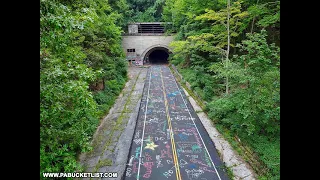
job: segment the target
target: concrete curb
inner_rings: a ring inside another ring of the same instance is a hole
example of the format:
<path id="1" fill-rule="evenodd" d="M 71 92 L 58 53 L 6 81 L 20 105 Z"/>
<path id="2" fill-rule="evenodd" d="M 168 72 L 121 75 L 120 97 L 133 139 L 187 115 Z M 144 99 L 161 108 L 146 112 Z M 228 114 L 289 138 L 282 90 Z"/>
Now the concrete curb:
<path id="1" fill-rule="evenodd" d="M 125 172 L 126 164 L 133 137 L 140 105 L 144 84 L 144 79 L 147 72 L 147 68 L 143 69 L 144 68 L 133 67 L 131 72 L 130 79 L 125 86 L 112 107 L 99 125 L 93 137 L 92 144 L 94 140 L 94 151 L 82 154 L 79 159 L 81 164 L 85 166 L 85 172 L 114 172 L 118 173 L 118 178 L 106 178 L 109 179 L 115 179 L 120 180 Z M 90 178 L 93 179 L 107 179 L 105 178 Z M 81 178 L 84 179 L 91 179 L 89 178 Z M 119 122 L 119 124 L 114 124 Z"/>

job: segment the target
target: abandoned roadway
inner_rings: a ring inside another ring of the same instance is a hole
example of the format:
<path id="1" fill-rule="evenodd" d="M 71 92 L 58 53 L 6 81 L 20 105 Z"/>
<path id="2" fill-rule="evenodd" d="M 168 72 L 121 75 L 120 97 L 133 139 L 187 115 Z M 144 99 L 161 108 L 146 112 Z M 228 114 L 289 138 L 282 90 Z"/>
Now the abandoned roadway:
<path id="1" fill-rule="evenodd" d="M 149 69 L 146 78 L 136 126 L 124 176 L 125 180 L 142 179 L 161 180 L 166 179 L 171 180 L 191 180 L 195 179 L 204 180 L 224 180 L 229 179 L 226 173 L 225 167 L 219 157 L 214 145 L 200 121 L 194 110 L 183 91 L 177 83 L 169 68 L 165 65 L 152 65 Z"/>

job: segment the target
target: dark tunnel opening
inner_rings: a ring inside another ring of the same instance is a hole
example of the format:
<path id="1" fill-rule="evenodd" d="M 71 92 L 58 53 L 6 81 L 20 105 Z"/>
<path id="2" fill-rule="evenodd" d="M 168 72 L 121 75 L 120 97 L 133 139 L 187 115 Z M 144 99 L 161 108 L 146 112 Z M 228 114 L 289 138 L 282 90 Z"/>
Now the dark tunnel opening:
<path id="1" fill-rule="evenodd" d="M 154 50 L 154 51 L 150 53 L 148 57 L 150 65 L 151 64 L 166 64 L 168 63 L 168 59 L 169 55 L 167 51 L 159 49 L 158 50 Z"/>

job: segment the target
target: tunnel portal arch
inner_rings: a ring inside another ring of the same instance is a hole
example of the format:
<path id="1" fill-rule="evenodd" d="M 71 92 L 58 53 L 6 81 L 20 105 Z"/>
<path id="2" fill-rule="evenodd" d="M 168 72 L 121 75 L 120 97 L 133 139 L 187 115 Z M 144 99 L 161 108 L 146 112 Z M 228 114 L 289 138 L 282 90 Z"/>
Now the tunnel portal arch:
<path id="1" fill-rule="evenodd" d="M 154 45 L 152 46 L 151 46 L 144 51 L 141 55 L 141 59 L 143 60 L 143 64 L 150 64 L 149 59 L 148 60 L 149 55 L 153 53 L 154 51 L 159 50 L 166 52 L 169 56 L 172 52 L 171 48 L 166 45 Z"/>

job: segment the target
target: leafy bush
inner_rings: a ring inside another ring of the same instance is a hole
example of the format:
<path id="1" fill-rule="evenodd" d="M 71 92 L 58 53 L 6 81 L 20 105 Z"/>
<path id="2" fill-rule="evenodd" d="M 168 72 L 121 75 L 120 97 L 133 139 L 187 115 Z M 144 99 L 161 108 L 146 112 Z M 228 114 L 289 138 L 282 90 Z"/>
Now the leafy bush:
<path id="1" fill-rule="evenodd" d="M 74 68 L 68 67 L 58 59 L 51 59 L 43 68 L 40 75 L 40 157 L 41 161 L 40 166 L 42 172 L 68 172 L 76 170 L 79 168 L 76 162 L 76 154 L 82 151 L 88 150 L 89 146 L 88 141 L 97 124 L 96 103 L 88 89 L 88 80 L 94 78 L 95 74 L 94 72 L 83 65 L 78 65 Z"/>
<path id="2" fill-rule="evenodd" d="M 191 84 L 191 88 L 204 100 L 207 101 L 211 101 L 213 97 L 219 93 L 219 86 L 216 82 L 216 81 L 212 75 L 208 74 L 208 72 L 202 67 L 198 67 L 194 66 L 193 69 L 182 69 L 179 71 L 183 76 L 185 80 Z"/>
<path id="3" fill-rule="evenodd" d="M 248 144 L 254 149 L 258 156 L 260 161 L 264 163 L 265 167 L 264 166 L 264 171 L 266 171 L 259 179 L 269 179 L 273 180 L 280 179 L 280 138 L 278 137 L 270 138 L 265 136 L 257 135 L 248 136 L 244 134 L 239 134 L 239 138 L 240 136 L 242 140 Z"/>
<path id="4" fill-rule="evenodd" d="M 117 97 L 120 93 L 126 81 L 126 80 L 122 78 L 123 79 L 117 80 L 119 81 L 113 80 L 108 81 L 107 80 L 105 89 L 102 91 L 95 92 L 93 96 L 95 101 L 97 102 L 99 111 L 99 115 L 100 117 L 106 114 L 112 106 L 114 103 Z"/>

